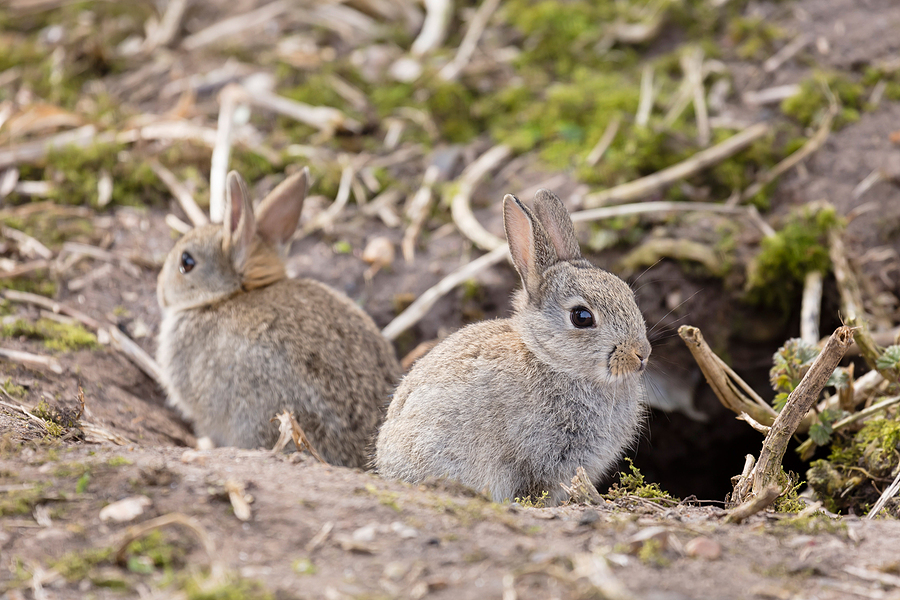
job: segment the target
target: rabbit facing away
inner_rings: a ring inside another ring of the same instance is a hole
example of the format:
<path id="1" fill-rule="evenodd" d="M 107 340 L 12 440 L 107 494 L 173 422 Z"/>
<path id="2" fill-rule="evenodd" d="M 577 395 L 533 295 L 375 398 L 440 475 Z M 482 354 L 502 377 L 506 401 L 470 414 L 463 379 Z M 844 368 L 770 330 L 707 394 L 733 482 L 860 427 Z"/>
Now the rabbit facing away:
<path id="1" fill-rule="evenodd" d="M 624 449 L 635 441 L 644 414 L 642 377 L 651 349 L 646 334 L 646 326 L 630 288 L 618 277 L 583 260 L 571 219 L 559 198 L 547 190 L 537 191 L 533 212 L 511 194 L 504 197 L 504 223 L 512 260 L 524 286 L 515 299 L 513 317 L 471 324 L 449 336 L 415 364 L 395 393 L 377 441 L 375 467 L 382 476 L 416 483 L 430 476 L 447 477 L 480 490 L 487 489 L 495 501 L 548 493 L 555 504 L 568 497 L 559 484 L 568 483 L 580 465 L 594 482 L 613 468 Z"/>
<path id="2" fill-rule="evenodd" d="M 202 226 L 185 234 L 170 251 L 158 278 L 157 295 L 163 314 L 157 353 L 170 403 L 193 423 L 198 437 L 208 437 L 216 446 L 272 447 L 279 431 L 270 420 L 285 409 L 293 412 L 313 446 L 329 464 L 365 467 L 390 394 L 401 372 L 392 345 L 382 336 L 370 317 L 347 297 L 321 283 L 307 279 L 287 279 L 283 259 L 297 225 L 308 186 L 307 168 L 280 184 L 253 210 L 245 182 L 235 171 L 228 174 L 224 223 Z"/>

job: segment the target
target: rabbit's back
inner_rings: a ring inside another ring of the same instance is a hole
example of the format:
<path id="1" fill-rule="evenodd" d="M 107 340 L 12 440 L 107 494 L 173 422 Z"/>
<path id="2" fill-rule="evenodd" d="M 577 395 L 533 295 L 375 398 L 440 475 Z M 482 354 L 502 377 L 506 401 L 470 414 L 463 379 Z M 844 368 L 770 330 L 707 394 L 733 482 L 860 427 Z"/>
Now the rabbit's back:
<path id="1" fill-rule="evenodd" d="M 395 394 L 378 438 L 376 466 L 382 476 L 416 482 L 430 476 L 449 477 L 480 490 L 486 488 L 496 500 L 538 494 L 548 489 L 556 500 L 563 496 L 558 483 L 570 479 L 581 465 L 594 480 L 612 469 L 623 448 L 633 442 L 643 413 L 639 388 L 625 384 L 604 389 L 589 381 L 550 369 L 527 348 L 510 318 L 473 324 L 453 334 L 420 360 L 404 379 Z"/>
<path id="2" fill-rule="evenodd" d="M 172 402 L 194 421 L 198 434 L 209 436 L 215 444 L 245 447 L 271 446 L 277 437 L 277 427 L 269 421 L 284 408 L 294 412 L 314 446 L 328 462 L 353 466 L 365 465 L 366 450 L 373 439 L 399 370 L 393 350 L 367 315 L 346 297 L 313 280 L 286 280 L 258 289 L 238 294 L 213 305 L 169 313 L 163 321 L 159 359 L 168 380 Z"/>

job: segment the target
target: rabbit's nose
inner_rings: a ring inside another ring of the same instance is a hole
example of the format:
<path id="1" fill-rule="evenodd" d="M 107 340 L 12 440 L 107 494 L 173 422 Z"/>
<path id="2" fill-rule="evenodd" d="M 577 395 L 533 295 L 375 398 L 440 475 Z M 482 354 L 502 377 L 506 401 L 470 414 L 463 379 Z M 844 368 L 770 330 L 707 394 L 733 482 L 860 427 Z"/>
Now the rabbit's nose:
<path id="1" fill-rule="evenodd" d="M 638 358 L 639 362 L 638 372 L 642 372 L 645 370 L 648 363 L 648 356 L 645 356 L 638 352 L 635 352 L 635 356 Z"/>

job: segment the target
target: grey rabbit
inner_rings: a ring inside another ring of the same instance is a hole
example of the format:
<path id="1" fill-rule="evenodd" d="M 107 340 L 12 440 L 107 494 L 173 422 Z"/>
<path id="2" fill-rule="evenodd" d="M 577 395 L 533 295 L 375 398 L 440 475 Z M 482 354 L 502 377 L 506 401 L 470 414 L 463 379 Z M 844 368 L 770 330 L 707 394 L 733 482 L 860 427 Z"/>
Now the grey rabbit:
<path id="1" fill-rule="evenodd" d="M 377 441 L 375 467 L 383 477 L 417 483 L 430 476 L 451 478 L 479 490 L 487 489 L 495 501 L 548 493 L 555 504 L 567 498 L 559 483 L 568 483 L 580 465 L 594 482 L 613 468 L 626 447 L 635 442 L 644 413 L 642 377 L 651 351 L 645 324 L 630 288 L 621 279 L 582 258 L 572 222 L 561 200 L 549 190 L 537 191 L 533 212 L 511 194 L 504 197 L 504 223 L 512 260 L 524 286 L 515 299 L 513 317 L 474 323 L 454 333 L 416 362 L 395 393 Z"/>
<path id="2" fill-rule="evenodd" d="M 158 278 L 157 295 L 163 314 L 157 354 L 169 400 L 194 425 L 197 435 L 207 437 L 217 446 L 271 447 L 277 439 L 278 427 L 270 421 L 285 408 L 294 413 L 312 444 L 327 463 L 364 468 L 371 455 L 371 447 L 390 395 L 401 371 L 393 349 L 368 315 L 344 295 L 312 279 L 287 279 L 283 257 L 298 223 L 310 180 L 307 168 L 285 180 L 262 201 L 254 214 L 246 184 L 237 172 L 228 173 L 224 223 L 201 226 L 185 234 L 170 251 Z"/>

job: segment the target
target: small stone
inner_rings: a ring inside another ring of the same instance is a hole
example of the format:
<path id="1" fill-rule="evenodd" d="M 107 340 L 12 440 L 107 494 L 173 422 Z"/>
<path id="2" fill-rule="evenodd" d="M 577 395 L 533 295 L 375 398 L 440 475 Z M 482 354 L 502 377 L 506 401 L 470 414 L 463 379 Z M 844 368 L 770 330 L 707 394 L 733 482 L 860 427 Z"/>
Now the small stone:
<path id="1" fill-rule="evenodd" d="M 406 563 L 398 561 L 393 561 L 385 565 L 384 570 L 384 577 L 392 581 L 400 581 L 409 571 L 409 567 Z"/>
<path id="2" fill-rule="evenodd" d="M 397 533 L 400 538 L 405 539 L 410 539 L 414 538 L 418 536 L 418 531 L 414 528 L 406 525 L 398 521 L 399 522 L 393 522 L 390 527 L 393 532 Z"/>
<path id="3" fill-rule="evenodd" d="M 146 496 L 131 496 L 108 505 L 101 509 L 99 516 L 101 521 L 105 522 L 111 520 L 118 522 L 127 522 L 133 520 L 145 512 L 146 508 L 152 505 L 152 500 Z"/>
<path id="4" fill-rule="evenodd" d="M 414 81 L 419 78 L 422 73 L 423 68 L 419 61 L 410 57 L 402 57 L 394 62 L 389 69 L 389 74 L 397 81 L 406 83 Z"/>
<path id="5" fill-rule="evenodd" d="M 685 546 L 685 551 L 688 556 L 703 558 L 709 560 L 716 560 L 721 557 L 722 549 L 721 544 L 710 538 L 703 536 L 699 536 L 689 541 Z"/>
<path id="6" fill-rule="evenodd" d="M 379 236 L 371 239 L 367 244 L 362 255 L 362 259 L 366 262 L 378 268 L 389 266 L 393 263 L 395 256 L 395 249 L 391 240 L 383 236 Z"/>
<path id="7" fill-rule="evenodd" d="M 353 541 L 366 543 L 374 541 L 376 534 L 376 525 L 372 524 L 369 524 L 354 531 L 351 536 Z"/>

